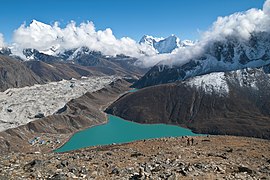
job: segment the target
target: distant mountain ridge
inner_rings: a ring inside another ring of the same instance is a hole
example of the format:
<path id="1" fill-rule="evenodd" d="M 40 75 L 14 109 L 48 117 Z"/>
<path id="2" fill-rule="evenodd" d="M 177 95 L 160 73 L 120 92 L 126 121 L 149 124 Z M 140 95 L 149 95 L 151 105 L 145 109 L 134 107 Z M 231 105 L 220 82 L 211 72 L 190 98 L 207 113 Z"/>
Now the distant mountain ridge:
<path id="1" fill-rule="evenodd" d="M 207 74 L 213 72 L 223 72 L 241 69 L 251 67 L 258 67 L 266 65 L 270 63 L 270 34 L 267 32 L 260 32 L 256 33 L 252 33 L 248 40 L 240 40 L 236 37 L 231 36 L 224 39 L 225 40 L 214 41 L 209 44 L 200 55 L 191 59 L 186 60 L 187 63 L 180 65 L 175 64 L 171 66 L 166 65 L 166 61 L 162 62 L 155 66 L 142 77 L 139 81 L 134 84 L 134 87 L 140 88 L 154 85 L 168 83 L 173 82 L 179 80 L 183 80 L 200 75 Z"/>
<path id="2" fill-rule="evenodd" d="M 140 44 L 144 44 L 154 48 L 157 52 L 161 54 L 166 53 L 172 53 L 172 51 L 180 47 L 182 47 L 193 46 L 194 44 L 195 43 L 189 40 L 180 41 L 180 40 L 177 36 L 173 35 L 170 36 L 166 38 L 156 38 L 148 35 L 144 35 L 139 42 Z"/>
<path id="3" fill-rule="evenodd" d="M 43 83 L 42 79 L 24 65 L 23 62 L 17 60 L 7 56 L 1 55 L 0 56 L 0 91 L 4 91 L 9 88 L 31 86 L 31 85 Z"/>
<path id="4" fill-rule="evenodd" d="M 89 68 L 98 71 L 102 72 L 103 74 L 112 75 L 116 74 L 141 76 L 149 69 L 145 68 L 141 68 L 135 65 L 137 58 L 130 57 L 125 55 L 109 56 L 104 55 L 100 52 L 90 50 L 87 46 L 78 48 L 67 50 L 55 55 L 49 55 L 39 51 L 35 49 L 23 49 L 23 53 L 27 59 L 37 61 L 42 61 L 48 63 L 64 63 L 75 64 Z"/>
<path id="5" fill-rule="evenodd" d="M 27 86 L 31 86 L 35 84 L 41 84 L 56 81 L 60 81 L 64 79 L 79 78 L 83 76 L 99 76 L 110 75 L 121 76 L 132 82 L 134 81 L 144 74 L 148 70 L 145 68 L 141 68 L 134 65 L 134 64 L 137 59 L 121 55 L 114 57 L 108 57 L 103 55 L 99 52 L 97 52 L 86 50 L 84 51 L 82 47 L 80 52 L 76 50 L 69 56 L 63 57 L 65 55 L 57 56 L 48 55 L 33 49 L 26 49 L 22 52 L 30 59 L 26 61 L 21 59 L 21 58 L 8 53 L 11 52 L 7 49 L 0 51 L 0 92 L 10 88 L 17 88 Z M 73 56 L 75 52 L 77 56 Z"/>

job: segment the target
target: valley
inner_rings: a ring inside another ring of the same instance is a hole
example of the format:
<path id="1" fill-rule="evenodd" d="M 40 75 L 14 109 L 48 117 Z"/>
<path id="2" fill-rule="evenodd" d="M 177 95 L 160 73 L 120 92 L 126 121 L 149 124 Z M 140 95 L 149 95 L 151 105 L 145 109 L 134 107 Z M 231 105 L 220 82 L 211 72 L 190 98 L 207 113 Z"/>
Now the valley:
<path id="1" fill-rule="evenodd" d="M 9 1 L 1 3 L 3 7 L 0 17 L 0 180 L 15 179 L 38 179 L 42 180 L 89 179 L 170 180 L 187 179 L 266 180 L 270 178 L 270 0 L 244 1 L 238 2 L 234 0 L 204 1 L 182 1 L 172 0 L 140 1 L 113 1 L 101 0 L 97 1 L 71 0 L 65 3 L 49 0 L 37 3 L 32 0 L 26 3 L 15 0 L 11 5 Z"/>
<path id="2" fill-rule="evenodd" d="M 88 92 L 77 98 L 71 100 L 57 111 L 50 115 L 36 119 L 23 125 L 0 132 L 0 152 L 3 154 L 14 152 L 51 152 L 59 147 L 67 141 L 74 133 L 93 126 L 103 124 L 107 122 L 106 114 L 103 111 L 106 106 L 117 99 L 121 95 L 129 90 L 130 83 L 120 79 L 116 79 L 104 87 L 93 92 Z"/>

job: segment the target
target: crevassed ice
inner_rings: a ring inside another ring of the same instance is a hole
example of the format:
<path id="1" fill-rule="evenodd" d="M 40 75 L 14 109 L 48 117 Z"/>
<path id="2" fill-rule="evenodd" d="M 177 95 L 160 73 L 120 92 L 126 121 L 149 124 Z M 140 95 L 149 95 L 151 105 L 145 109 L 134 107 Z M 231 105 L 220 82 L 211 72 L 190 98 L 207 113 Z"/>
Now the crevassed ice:
<path id="1" fill-rule="evenodd" d="M 46 116 L 51 115 L 64 106 L 69 100 L 79 97 L 87 92 L 94 92 L 102 88 L 118 78 L 114 76 L 103 76 L 101 77 L 96 77 L 82 78 L 79 80 L 74 79 L 70 80 L 64 80 L 57 82 L 52 82 L 47 84 L 41 85 L 35 85 L 30 87 L 18 88 L 9 89 L 4 92 L 0 92 L 0 131 L 26 124 L 31 121 L 36 120 L 35 115 L 41 113 Z"/>

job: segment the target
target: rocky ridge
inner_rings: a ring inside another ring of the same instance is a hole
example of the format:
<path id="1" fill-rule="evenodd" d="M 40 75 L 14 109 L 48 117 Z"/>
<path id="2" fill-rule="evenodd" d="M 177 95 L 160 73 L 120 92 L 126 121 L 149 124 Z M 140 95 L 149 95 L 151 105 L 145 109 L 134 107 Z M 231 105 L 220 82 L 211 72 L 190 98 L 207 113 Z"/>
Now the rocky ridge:
<path id="1" fill-rule="evenodd" d="M 145 68 L 141 68 L 134 65 L 138 58 L 135 58 L 123 55 L 107 56 L 98 51 L 91 50 L 87 47 L 78 47 L 80 48 L 68 49 L 63 51 L 55 54 L 47 54 L 43 52 L 39 51 L 35 49 L 24 49 L 22 59 L 26 58 L 26 62 L 28 65 L 27 61 L 37 61 L 41 61 L 49 64 L 54 66 L 60 63 L 63 67 L 68 66 L 73 70 L 78 65 L 78 68 L 91 70 L 95 72 L 99 72 L 108 75 L 116 75 L 114 74 L 123 75 L 134 75 L 139 76 L 145 73 L 149 69 Z"/>

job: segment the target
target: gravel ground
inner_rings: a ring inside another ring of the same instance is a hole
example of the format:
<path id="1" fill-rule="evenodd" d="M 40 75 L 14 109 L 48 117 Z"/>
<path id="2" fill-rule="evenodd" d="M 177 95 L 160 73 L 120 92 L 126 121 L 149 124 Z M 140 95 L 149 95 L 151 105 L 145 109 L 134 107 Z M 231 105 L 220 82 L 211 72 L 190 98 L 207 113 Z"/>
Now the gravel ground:
<path id="1" fill-rule="evenodd" d="M 187 137 L 154 139 L 153 140 L 139 141 L 125 144 L 87 148 L 77 151 L 62 153 L 50 153 L 46 154 L 36 153 L 27 154 L 19 153 L 11 153 L 0 158 L 0 179 L 103 179 L 166 179 L 170 180 L 179 179 L 270 179 L 270 141 L 258 139 L 241 137 L 227 136 L 213 136 L 205 137 L 194 137 L 194 145 L 187 145 Z"/>

